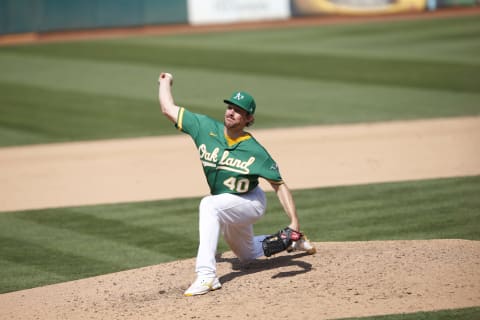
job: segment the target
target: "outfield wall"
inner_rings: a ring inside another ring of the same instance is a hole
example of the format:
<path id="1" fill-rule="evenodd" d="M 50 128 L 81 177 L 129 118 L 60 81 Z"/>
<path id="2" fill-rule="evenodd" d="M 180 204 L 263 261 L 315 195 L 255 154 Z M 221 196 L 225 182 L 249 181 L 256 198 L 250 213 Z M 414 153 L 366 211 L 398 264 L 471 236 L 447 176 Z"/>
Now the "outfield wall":
<path id="1" fill-rule="evenodd" d="M 0 35 L 39 33 L 57 31 L 91 29 L 127 27 L 141 27 L 147 25 L 180 24 L 190 24 L 194 25 L 207 24 L 230 23 L 248 21 L 288 19 L 293 16 L 340 14 L 340 15 L 387 14 L 416 11 L 433 10 L 439 7 L 452 6 L 476 6 L 480 0 L 134 0 L 0 0 Z"/>
<path id="2" fill-rule="evenodd" d="M 269 20 L 288 19 L 291 17 L 290 8 L 290 0 L 202 0 L 188 0 L 188 8 L 189 22 L 195 25 L 200 24 L 223 23 L 228 23 L 245 21 L 264 20 Z"/>
<path id="3" fill-rule="evenodd" d="M 244 21 L 288 19 L 291 15 L 290 10 L 290 0 L 135 0 L 90 0 L 86 1 L 72 0 L 0 0 L 0 34 L 9 34 L 39 32 L 117 27 L 131 27 L 147 25 L 176 24 L 199 24 L 228 23 Z"/>
<path id="4" fill-rule="evenodd" d="M 294 15 L 298 15 L 327 14 L 359 15 L 370 14 L 385 14 L 398 13 L 412 11 L 422 11 L 426 9 L 427 5 L 427 0 L 292 0 L 292 10 Z"/>
<path id="5" fill-rule="evenodd" d="M 131 27 L 147 25 L 160 24 L 187 23 L 188 19 L 186 0 L 95 0 L 0 0 L 0 34 L 5 34 L 84 29 L 118 27 Z"/>

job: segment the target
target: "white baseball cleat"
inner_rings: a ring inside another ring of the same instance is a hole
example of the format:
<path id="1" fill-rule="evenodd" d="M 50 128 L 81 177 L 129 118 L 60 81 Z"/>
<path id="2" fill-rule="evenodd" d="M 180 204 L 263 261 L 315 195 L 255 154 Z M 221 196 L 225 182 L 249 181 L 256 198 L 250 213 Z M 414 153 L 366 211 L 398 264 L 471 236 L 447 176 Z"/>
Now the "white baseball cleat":
<path id="1" fill-rule="evenodd" d="M 293 242 L 291 246 L 289 247 L 288 252 L 297 251 L 305 251 L 309 254 L 314 254 L 316 253 L 316 249 L 308 239 L 306 236 L 302 235 L 302 237 L 298 240 Z"/>
<path id="2" fill-rule="evenodd" d="M 197 277 L 197 278 L 193 284 L 184 292 L 184 296 L 190 296 L 201 295 L 207 293 L 207 292 L 216 290 L 221 288 L 221 284 L 218 278 L 217 277 L 209 278 L 201 277 Z"/>

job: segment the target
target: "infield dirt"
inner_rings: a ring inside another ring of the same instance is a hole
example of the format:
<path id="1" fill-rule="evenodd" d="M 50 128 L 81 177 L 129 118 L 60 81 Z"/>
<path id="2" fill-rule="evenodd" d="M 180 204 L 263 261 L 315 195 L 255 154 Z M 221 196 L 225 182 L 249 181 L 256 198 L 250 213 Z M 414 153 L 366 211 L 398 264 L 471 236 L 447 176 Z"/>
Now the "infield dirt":
<path id="1" fill-rule="evenodd" d="M 179 134 L 174 136 L 85 142 L 4 148 L 0 149 L 0 195 L 0 212 L 30 209 L 165 199 L 171 198 L 204 196 L 209 192 L 193 142 L 186 134 Z M 311 127 L 252 131 L 253 135 L 264 145 L 278 162 L 284 179 L 291 188 L 296 189 L 409 180 L 476 175 L 480 174 L 480 152 L 478 145 L 480 138 L 480 117 L 460 118 L 365 124 Z M 262 185 L 266 190 L 271 191 L 270 186 Z"/>

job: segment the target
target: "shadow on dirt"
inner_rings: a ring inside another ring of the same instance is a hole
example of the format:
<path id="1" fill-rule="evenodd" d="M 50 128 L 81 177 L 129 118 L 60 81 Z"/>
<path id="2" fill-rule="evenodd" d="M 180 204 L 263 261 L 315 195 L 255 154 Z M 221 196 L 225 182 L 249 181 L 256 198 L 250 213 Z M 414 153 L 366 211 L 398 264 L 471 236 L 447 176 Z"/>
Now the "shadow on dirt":
<path id="1" fill-rule="evenodd" d="M 247 263 L 241 263 L 238 258 L 225 258 L 221 256 L 217 256 L 217 263 L 230 263 L 232 267 L 233 271 L 220 277 L 219 279 L 221 283 L 226 283 L 238 277 L 279 268 L 285 268 L 292 267 L 293 270 L 289 271 L 281 271 L 271 277 L 273 279 L 278 278 L 291 277 L 311 271 L 312 265 L 309 263 L 296 259 L 309 255 L 306 253 L 298 253 L 300 254 L 280 256 L 264 260 L 257 260 Z"/>

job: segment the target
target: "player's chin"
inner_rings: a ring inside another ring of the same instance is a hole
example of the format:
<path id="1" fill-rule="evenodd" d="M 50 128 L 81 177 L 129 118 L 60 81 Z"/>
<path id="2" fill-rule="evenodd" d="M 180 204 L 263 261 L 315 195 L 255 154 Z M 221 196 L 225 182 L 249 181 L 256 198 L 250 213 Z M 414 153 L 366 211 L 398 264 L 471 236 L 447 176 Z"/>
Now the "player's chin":
<path id="1" fill-rule="evenodd" d="M 224 126 L 228 128 L 234 128 L 238 126 L 238 125 L 239 124 L 234 121 L 228 118 L 227 117 L 224 121 Z"/>

